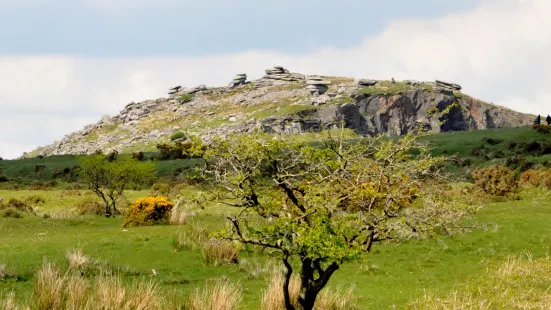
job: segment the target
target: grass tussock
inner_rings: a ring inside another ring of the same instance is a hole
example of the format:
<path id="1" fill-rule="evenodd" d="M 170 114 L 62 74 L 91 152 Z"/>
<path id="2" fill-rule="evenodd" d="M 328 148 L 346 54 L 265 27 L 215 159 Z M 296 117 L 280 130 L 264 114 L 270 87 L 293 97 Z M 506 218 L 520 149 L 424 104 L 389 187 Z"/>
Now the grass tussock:
<path id="1" fill-rule="evenodd" d="M 178 252 L 184 249 L 188 249 L 195 250 L 202 248 L 202 245 L 209 240 L 209 233 L 207 229 L 195 223 L 190 225 L 190 230 L 181 232 L 173 239 L 173 249 Z"/>
<path id="2" fill-rule="evenodd" d="M 512 257 L 500 266 L 492 269 L 484 276 L 473 283 L 469 283 L 453 291 L 444 297 L 427 294 L 422 298 L 411 305 L 411 309 L 460 309 L 464 310 L 487 309 L 551 309 L 551 262 L 548 258 L 534 259 L 529 255 L 523 258 Z"/>
<path id="3" fill-rule="evenodd" d="M 191 310 L 229 310 L 238 309 L 242 301 L 243 297 L 242 298 L 243 293 L 241 288 L 239 285 L 229 282 L 227 279 L 222 278 L 208 281 L 205 287 L 196 289 L 194 293 L 190 297 L 185 308 Z"/>
<path id="4" fill-rule="evenodd" d="M 88 310 L 102 309 L 107 310 L 120 310 L 149 309 L 153 310 L 169 308 L 164 295 L 162 295 L 156 285 L 146 282 L 140 282 L 129 287 L 124 286 L 120 278 L 115 276 L 103 275 L 90 280 L 80 275 L 68 272 L 62 273 L 53 263 L 44 263 L 37 274 L 34 290 L 30 299 L 32 303 L 31 309 Z"/>
<path id="5" fill-rule="evenodd" d="M 0 294 L 0 309 L 7 310 L 17 310 L 22 309 L 24 308 L 20 308 L 15 300 L 15 296 L 13 292 L 4 296 Z"/>
<path id="6" fill-rule="evenodd" d="M 176 207 L 171 210 L 169 221 L 169 225 L 176 225 L 180 226 L 185 225 L 188 215 L 186 211 L 181 208 L 176 208 Z"/>
<path id="7" fill-rule="evenodd" d="M 231 242 L 223 240 L 210 239 L 203 243 L 202 248 L 202 253 L 203 261 L 208 265 L 216 266 L 224 264 L 234 264 L 238 263 L 238 257 L 239 249 L 237 245 Z"/>

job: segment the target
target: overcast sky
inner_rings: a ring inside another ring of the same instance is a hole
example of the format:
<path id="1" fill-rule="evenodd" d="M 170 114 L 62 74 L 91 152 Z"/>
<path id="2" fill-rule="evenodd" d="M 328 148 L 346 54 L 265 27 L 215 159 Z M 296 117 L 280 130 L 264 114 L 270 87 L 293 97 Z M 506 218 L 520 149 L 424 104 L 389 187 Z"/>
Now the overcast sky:
<path id="1" fill-rule="evenodd" d="M 250 78 L 260 77 L 266 67 L 282 65 L 294 72 L 383 79 L 449 80 L 461 84 L 465 92 L 485 100 L 524 112 L 548 114 L 551 110 L 551 0 L 389 0 L 385 1 L 359 0 L 320 1 L 300 0 L 0 0 L 0 157 L 13 158 L 40 145 L 47 144 L 100 119 L 103 114 L 114 115 L 129 102 L 162 97 L 170 86 L 206 84 L 210 86 L 226 85 L 236 73 L 246 72 Z"/>

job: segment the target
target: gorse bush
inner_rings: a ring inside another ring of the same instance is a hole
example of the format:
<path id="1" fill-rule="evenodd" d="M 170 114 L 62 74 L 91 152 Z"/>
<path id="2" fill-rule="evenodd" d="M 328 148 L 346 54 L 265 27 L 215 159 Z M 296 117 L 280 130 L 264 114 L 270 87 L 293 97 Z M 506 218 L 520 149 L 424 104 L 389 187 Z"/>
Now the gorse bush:
<path id="1" fill-rule="evenodd" d="M 125 218 L 124 227 L 148 226 L 169 224 L 170 214 L 174 204 L 165 197 L 145 197 L 137 200 L 131 205 Z"/>
<path id="2" fill-rule="evenodd" d="M 547 125 L 541 124 L 535 124 L 531 127 L 536 131 L 540 133 L 547 134 L 549 134 L 551 132 L 551 128 Z"/>
<path id="3" fill-rule="evenodd" d="M 497 196 L 508 196 L 516 193 L 518 188 L 518 182 L 515 173 L 512 169 L 502 166 L 493 166 L 488 168 L 476 170 L 473 173 L 473 178 L 475 181 L 475 187 L 481 190 L 488 195 Z"/>

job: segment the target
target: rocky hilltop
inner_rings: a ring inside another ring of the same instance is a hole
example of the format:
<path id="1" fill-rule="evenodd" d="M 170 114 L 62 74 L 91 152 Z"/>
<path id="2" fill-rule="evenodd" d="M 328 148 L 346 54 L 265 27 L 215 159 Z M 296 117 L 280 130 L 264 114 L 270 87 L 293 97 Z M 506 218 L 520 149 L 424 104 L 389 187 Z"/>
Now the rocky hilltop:
<path id="1" fill-rule="evenodd" d="M 166 98 L 129 103 L 115 116 L 104 116 L 101 120 L 65 137 L 61 140 L 23 155 L 27 157 L 69 154 L 88 154 L 97 150 L 126 152 L 152 150 L 157 143 L 167 141 L 174 132 L 179 131 L 197 135 L 207 141 L 218 135 L 223 135 L 261 130 L 265 132 L 297 134 L 334 128 L 342 124 L 362 135 L 374 135 L 379 134 L 400 135 L 419 129 L 436 132 L 524 126 L 532 124 L 533 116 L 520 113 L 475 99 L 461 92 L 460 85 L 437 80 L 432 82 L 355 79 L 339 77 L 309 76 L 292 72 L 280 66 L 267 69 L 261 79 L 248 81 L 246 73 L 238 73 L 226 87 L 207 87 L 203 85 L 192 87 L 177 86 L 170 88 Z"/>

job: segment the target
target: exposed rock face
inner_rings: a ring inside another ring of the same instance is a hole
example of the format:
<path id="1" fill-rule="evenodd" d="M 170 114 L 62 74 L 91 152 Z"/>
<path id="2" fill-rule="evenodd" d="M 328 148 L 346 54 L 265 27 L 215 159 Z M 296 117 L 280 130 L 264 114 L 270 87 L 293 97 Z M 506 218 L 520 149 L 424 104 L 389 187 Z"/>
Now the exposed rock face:
<path id="1" fill-rule="evenodd" d="M 270 133 L 281 133 L 296 134 L 340 127 L 342 124 L 362 135 L 374 135 L 378 134 L 399 135 L 420 129 L 436 132 L 523 126 L 531 125 L 534 117 L 480 101 L 460 93 L 461 85 L 439 81 L 427 83 L 410 80 L 392 83 L 381 81 L 311 76 L 306 79 L 304 75 L 293 73 L 282 67 L 277 66 L 267 70 L 263 78 L 253 81 L 255 88 L 242 85 L 248 81 L 245 74 L 237 74 L 230 87 L 208 88 L 203 85 L 192 87 L 177 86 L 170 89 L 168 98 L 129 103 L 115 117 L 103 116 L 101 120 L 79 131 L 66 136 L 62 140 L 28 153 L 25 157 L 71 154 L 89 154 L 97 150 L 112 151 L 144 150 L 146 146 L 150 149 L 157 143 L 167 141 L 172 133 L 179 131 L 197 135 L 208 142 L 215 136 L 224 136 L 234 133 L 246 133 L 258 130 Z"/>

